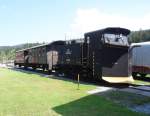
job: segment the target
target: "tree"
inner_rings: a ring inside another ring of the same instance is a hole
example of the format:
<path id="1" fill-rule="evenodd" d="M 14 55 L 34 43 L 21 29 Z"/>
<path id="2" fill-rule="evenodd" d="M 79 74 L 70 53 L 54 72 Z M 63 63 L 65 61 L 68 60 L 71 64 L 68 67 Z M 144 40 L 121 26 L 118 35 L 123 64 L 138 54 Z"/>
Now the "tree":
<path id="1" fill-rule="evenodd" d="M 141 42 L 150 41 L 150 30 L 140 30 L 138 31 L 132 31 L 130 35 L 131 41 L 132 43 L 136 43 Z"/>

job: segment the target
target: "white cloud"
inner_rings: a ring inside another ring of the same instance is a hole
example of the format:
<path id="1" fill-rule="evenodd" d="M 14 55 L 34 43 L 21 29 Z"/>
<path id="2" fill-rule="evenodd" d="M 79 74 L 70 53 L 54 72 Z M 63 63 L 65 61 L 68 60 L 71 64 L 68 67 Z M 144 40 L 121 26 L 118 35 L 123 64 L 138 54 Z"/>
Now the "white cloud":
<path id="1" fill-rule="evenodd" d="M 107 27 L 122 27 L 127 28 L 131 30 L 148 29 L 150 28 L 150 14 L 148 14 L 143 17 L 139 18 L 135 18 L 127 16 L 124 16 L 122 13 L 121 15 L 115 14 L 110 14 L 102 12 L 97 9 L 93 8 L 94 9 L 78 9 L 76 15 L 76 16 L 72 24 L 71 25 L 71 29 L 70 34 L 73 36 L 79 35 L 83 35 L 83 33 L 90 31 Z"/>

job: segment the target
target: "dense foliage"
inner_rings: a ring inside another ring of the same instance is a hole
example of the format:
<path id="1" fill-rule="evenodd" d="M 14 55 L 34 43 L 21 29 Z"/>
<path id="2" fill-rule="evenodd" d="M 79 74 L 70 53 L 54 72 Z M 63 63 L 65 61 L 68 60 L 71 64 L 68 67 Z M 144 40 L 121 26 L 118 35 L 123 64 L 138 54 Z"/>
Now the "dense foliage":
<path id="1" fill-rule="evenodd" d="M 130 38 L 132 43 L 134 42 L 135 43 L 141 42 L 150 41 L 150 28 L 149 30 L 145 30 L 135 31 L 131 32 Z"/>

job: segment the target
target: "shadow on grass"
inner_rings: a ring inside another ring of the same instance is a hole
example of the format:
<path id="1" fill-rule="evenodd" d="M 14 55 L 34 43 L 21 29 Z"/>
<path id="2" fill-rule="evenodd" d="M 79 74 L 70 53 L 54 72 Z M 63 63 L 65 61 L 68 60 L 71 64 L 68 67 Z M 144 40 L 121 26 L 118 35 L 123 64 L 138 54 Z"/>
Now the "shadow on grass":
<path id="1" fill-rule="evenodd" d="M 53 109 L 55 112 L 63 116 L 132 116 L 130 115 L 134 116 L 138 116 L 139 114 L 127 109 L 126 107 L 122 107 L 121 105 L 115 104 L 110 101 L 107 100 L 100 96 L 93 95 L 89 95 L 89 96 L 84 97 L 80 99 L 76 100 L 66 104 L 55 107 Z"/>

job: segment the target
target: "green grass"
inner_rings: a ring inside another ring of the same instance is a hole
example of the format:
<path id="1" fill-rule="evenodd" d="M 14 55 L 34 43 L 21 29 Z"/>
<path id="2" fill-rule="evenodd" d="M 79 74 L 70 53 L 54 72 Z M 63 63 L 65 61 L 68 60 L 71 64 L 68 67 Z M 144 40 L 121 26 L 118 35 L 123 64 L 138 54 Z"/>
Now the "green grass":
<path id="1" fill-rule="evenodd" d="M 146 81 L 138 80 L 134 80 L 134 82 L 132 82 L 132 84 L 137 85 L 150 85 L 150 82 Z"/>
<path id="2" fill-rule="evenodd" d="M 37 74 L 27 73 L 5 69 L 0 68 L 0 116 L 60 116 L 58 115 L 67 116 L 102 116 L 137 116 L 143 116 L 146 114 L 142 114 L 131 111 L 125 107 L 122 107 L 122 106 L 112 102 L 108 100 L 101 96 L 91 95 L 87 94 L 87 91 L 95 88 L 95 85 L 81 84 L 79 90 L 77 90 L 77 85 L 75 82 L 53 78 L 48 78 L 41 76 Z"/>

